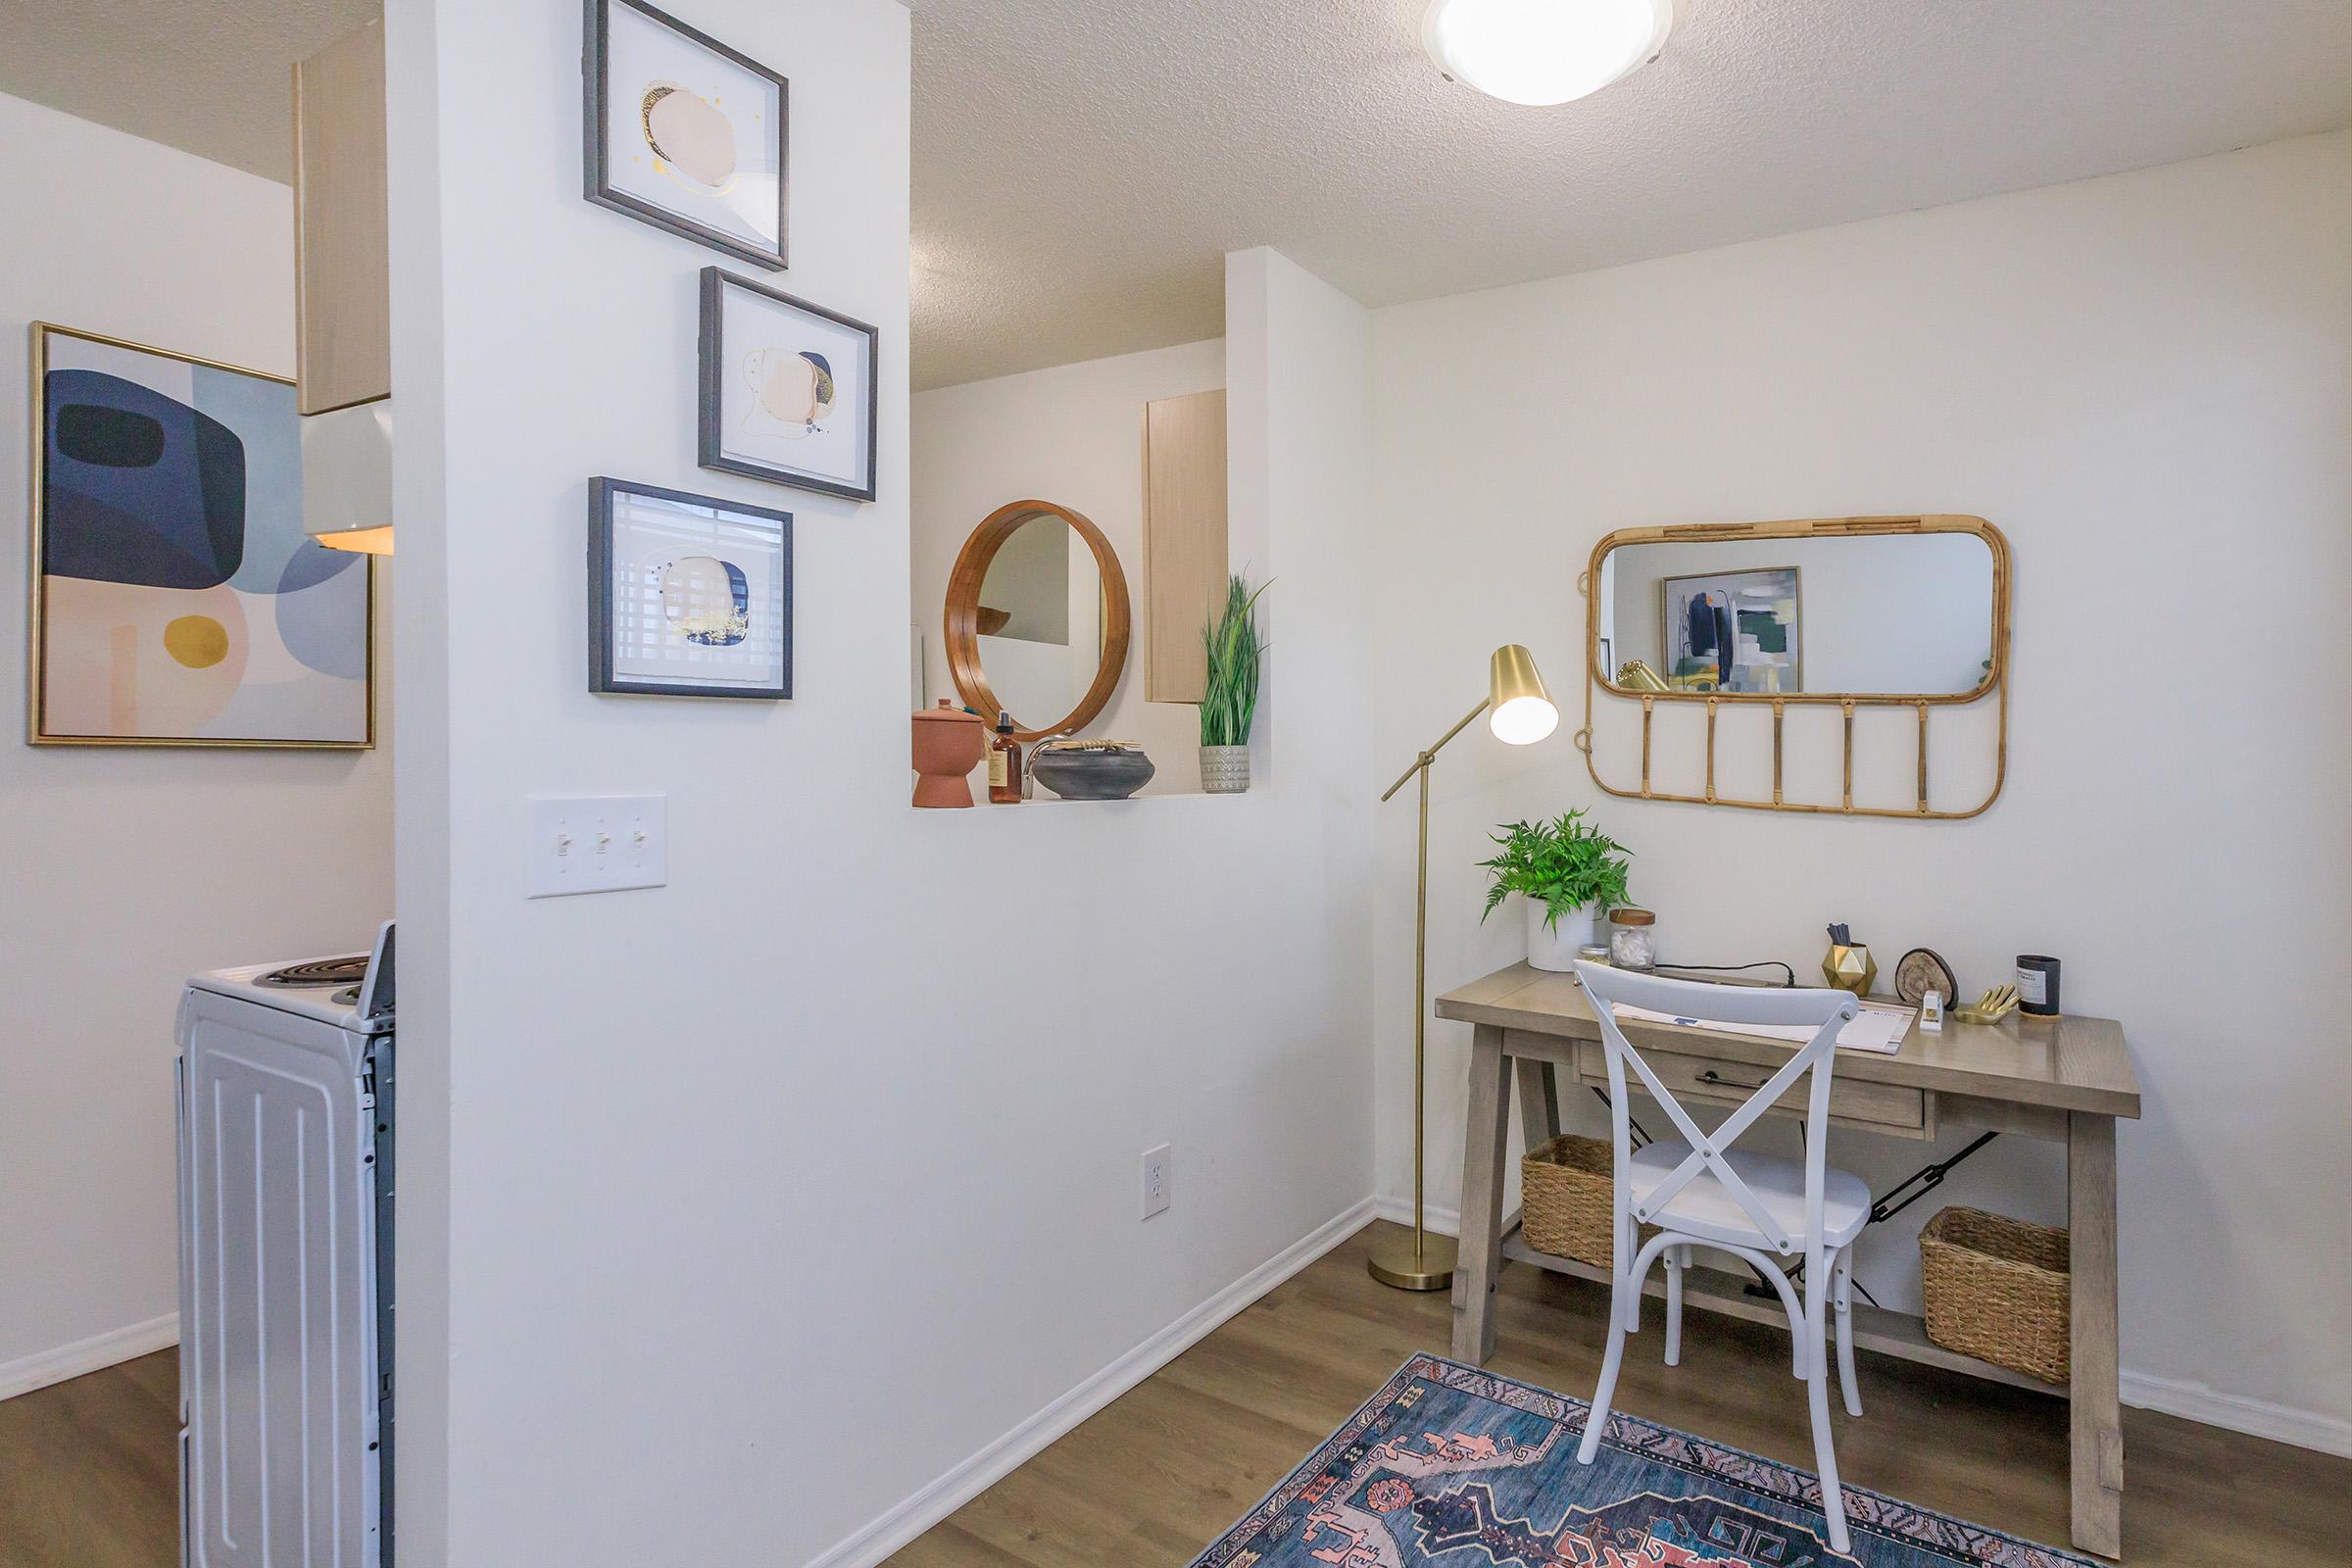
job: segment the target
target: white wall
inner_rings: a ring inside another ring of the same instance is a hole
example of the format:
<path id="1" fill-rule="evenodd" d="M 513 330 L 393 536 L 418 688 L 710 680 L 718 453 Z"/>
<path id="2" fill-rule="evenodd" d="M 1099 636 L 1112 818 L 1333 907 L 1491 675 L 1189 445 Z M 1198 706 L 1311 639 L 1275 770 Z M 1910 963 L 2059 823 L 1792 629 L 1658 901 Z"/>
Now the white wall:
<path id="1" fill-rule="evenodd" d="M 388 692 L 379 684 L 379 748 L 370 754 L 0 745 L 0 801 L 16 829 L 0 865 L 0 1396 L 172 1343 L 176 1335 L 172 1082 L 174 1010 L 184 976 L 199 969 L 363 946 L 391 904 Z M 18 629 L 26 600 L 28 322 L 41 319 L 282 374 L 293 370 L 294 298 L 291 194 L 287 187 L 11 97 L 0 102 L 0 604 Z M 0 690 L 22 700 L 25 638 L 0 636 Z"/>
<path id="2" fill-rule="evenodd" d="M 2333 1308 L 2352 1280 L 2351 1059 L 2342 1008 L 2352 986 L 2351 669 L 2322 650 L 2352 581 L 2352 135 L 2337 135 L 1376 314 L 1380 624 L 1376 673 L 1380 760 L 1398 767 L 1471 700 L 1494 643 L 1526 641 L 1573 715 L 1545 747 L 1454 746 L 1436 768 L 1430 943 L 1436 991 L 1517 957 L 1515 923 L 1475 923 L 1488 824 L 1579 804 L 1635 850 L 1634 895 L 1660 912 L 1663 953 L 1694 961 L 1780 957 L 1814 971 L 1826 921 L 1842 919 L 1890 956 L 1920 943 L 1944 953 L 1971 993 L 1997 980 L 2020 950 L 2061 955 L 2069 1009 L 2124 1020 L 2144 1091 L 2144 1119 L 2122 1129 L 2122 1306 L 2127 1396 L 2326 1446 L 2352 1448 L 2352 1347 Z M 1617 526 L 1925 511 L 1983 514 L 2015 549 L 2015 687 L 2007 792 L 1983 818 L 1949 825 L 1806 818 L 1599 798 L 1572 746 L 1585 626 L 1574 584 L 1596 538 Z M 1379 824 L 1379 1113 L 1383 1192 L 1409 1192 L 1412 813 L 1392 808 Z M 1915 1227 L 1947 1201 L 2062 1221 L 2063 1165 L 2055 1150 L 2005 1138 L 1864 1248 L 1858 1276 L 1888 1302 L 1916 1299 Z M 1466 1028 L 1434 1026 L 1430 1171 L 1436 1203 L 1457 1201 Z M 1835 1154 L 1884 1184 L 1928 1151 L 1849 1136 Z M 1430 398 L 1430 365 L 1476 370 L 1476 396 Z M 2297 628 L 2295 657 L 2248 662 L 2231 651 L 2277 647 L 2279 628 Z M 1586 1131 L 1601 1126 L 1599 1107 L 1575 1097 Z M 2179 626 L 2178 654 L 2149 628 Z"/>
<path id="3" fill-rule="evenodd" d="M 1145 595 L 1142 513 L 1144 403 L 1225 386 L 1225 342 L 1209 340 L 928 391 L 913 398 L 913 624 L 923 632 L 928 696 L 953 696 L 941 626 L 946 585 L 956 558 L 972 529 L 997 508 L 1012 500 L 1037 498 L 1063 504 L 1094 521 L 1110 541 L 1127 578 L 1134 618 L 1124 679 L 1087 735 L 1136 741 L 1152 758 L 1156 771 L 1144 794 L 1198 793 L 1199 717 L 1196 705 L 1146 702 L 1144 687 L 1149 610 Z M 1252 564 L 1235 534 L 1231 564 L 1237 571 Z"/>
<path id="4" fill-rule="evenodd" d="M 867 1561 L 1240 1299 L 1235 1285 L 1343 1232 L 1369 1192 L 1367 699 L 1299 706 L 1269 790 L 1067 808 L 919 812 L 908 807 L 907 11 L 888 0 L 706 0 L 696 24 L 792 77 L 792 291 L 880 327 L 880 500 L 866 507 L 695 468 L 695 276 L 708 252 L 578 198 L 578 8 L 393 0 L 391 27 L 404 635 L 437 644 L 409 664 L 402 719 L 419 725 L 400 777 L 403 1000 L 402 1559 L 421 1564 Z M 587 477 L 600 472 L 785 506 L 796 514 L 796 699 L 781 705 L 594 697 L 586 691 L 581 572 Z M 1365 656 L 1358 512 L 1272 504 L 1311 487 L 1312 446 L 1279 453 L 1260 431 L 1254 515 L 1298 589 L 1280 613 L 1307 656 L 1270 679 L 1320 678 Z M 667 888 L 526 904 L 521 842 L 527 793 L 662 790 L 668 794 Z M 1174 1145 L 1174 1208 L 1139 1223 L 1139 1154 Z M 1295 416 L 1263 384 L 1294 345 L 1257 353 L 1261 418 Z M 1270 341 L 1295 289 L 1265 286 L 1257 335 Z M 1286 342 L 1327 329 L 1322 316 L 1285 325 Z M 1326 395 L 1309 365 L 1286 383 Z"/>

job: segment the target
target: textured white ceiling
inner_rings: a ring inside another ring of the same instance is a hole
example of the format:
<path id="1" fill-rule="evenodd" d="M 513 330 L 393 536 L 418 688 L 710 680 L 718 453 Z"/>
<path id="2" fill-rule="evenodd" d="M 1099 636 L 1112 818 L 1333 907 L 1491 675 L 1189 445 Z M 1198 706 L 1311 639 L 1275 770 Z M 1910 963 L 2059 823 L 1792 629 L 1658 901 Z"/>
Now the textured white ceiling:
<path id="1" fill-rule="evenodd" d="M 284 182 L 291 179 L 291 67 L 382 12 L 382 0 L 0 0 L 0 90 Z"/>
<path id="2" fill-rule="evenodd" d="M 1266 242 L 1371 305 L 1497 285 L 2180 159 L 2352 122 L 2352 0 L 1684 0 L 1663 59 L 1590 99 L 1545 110 L 1503 105 L 1442 79 L 1418 49 L 1419 0 L 914 0 L 914 380 L 919 388 L 1220 334 L 1223 251 Z M 380 0 L 0 0 L 0 89 L 283 180 L 290 171 L 289 67 L 380 11 Z M 669 0 L 694 21 L 699 0 Z"/>
<path id="3" fill-rule="evenodd" d="M 915 384 L 926 387 L 1221 333 L 1221 252 L 1267 242 L 1371 306 L 1498 285 L 2176 160 L 2352 122 L 2352 0 L 1678 0 L 1679 20 L 1661 60 L 1591 99 L 1546 110 L 1504 105 L 1440 78 L 1417 45 L 1422 0 L 914 0 Z"/>

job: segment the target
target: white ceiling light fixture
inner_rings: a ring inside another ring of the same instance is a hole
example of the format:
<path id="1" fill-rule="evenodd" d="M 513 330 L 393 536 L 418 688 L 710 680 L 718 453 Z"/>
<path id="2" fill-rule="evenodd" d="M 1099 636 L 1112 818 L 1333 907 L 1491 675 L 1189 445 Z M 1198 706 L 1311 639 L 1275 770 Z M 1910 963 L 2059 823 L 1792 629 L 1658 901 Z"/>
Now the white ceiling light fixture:
<path id="1" fill-rule="evenodd" d="M 1525 106 L 1549 106 L 1580 99 L 1613 83 L 1659 55 L 1674 22 L 1672 0 L 1432 0 L 1423 18 L 1423 47 L 1446 74 L 1496 98 Z"/>

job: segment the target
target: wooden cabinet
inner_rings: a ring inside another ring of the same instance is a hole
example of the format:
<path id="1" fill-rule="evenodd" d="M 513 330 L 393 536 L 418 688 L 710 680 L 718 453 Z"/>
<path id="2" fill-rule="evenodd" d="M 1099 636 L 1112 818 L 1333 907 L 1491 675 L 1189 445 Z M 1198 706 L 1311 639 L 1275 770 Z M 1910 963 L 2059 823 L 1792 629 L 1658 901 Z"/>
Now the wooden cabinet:
<path id="1" fill-rule="evenodd" d="M 1220 389 L 1146 403 L 1144 421 L 1144 655 L 1147 701 L 1197 704 L 1203 695 L 1206 671 L 1201 630 L 1224 601 L 1228 573 L 1226 393 Z"/>
<path id="2" fill-rule="evenodd" d="M 297 372 L 299 413 L 312 415 L 390 395 L 384 28 L 379 18 L 294 68 L 297 278 Z"/>

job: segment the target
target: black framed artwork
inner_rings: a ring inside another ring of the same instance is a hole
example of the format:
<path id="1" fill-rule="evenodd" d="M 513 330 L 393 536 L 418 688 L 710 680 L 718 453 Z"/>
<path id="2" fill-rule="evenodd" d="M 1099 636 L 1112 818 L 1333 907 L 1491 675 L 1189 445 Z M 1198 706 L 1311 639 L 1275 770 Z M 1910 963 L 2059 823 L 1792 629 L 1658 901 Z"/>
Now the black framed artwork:
<path id="1" fill-rule="evenodd" d="M 762 267 L 779 270 L 786 266 L 788 86 L 787 78 L 642 0 L 586 0 L 584 59 L 586 199 Z"/>
<path id="2" fill-rule="evenodd" d="M 588 571 L 591 690 L 598 693 L 778 699 L 792 696 L 792 515 L 785 512 L 600 476 L 590 480 Z"/>
<path id="3" fill-rule="evenodd" d="M 875 327 L 710 266 L 702 273 L 698 460 L 702 466 L 861 501 L 875 500 L 878 334 Z"/>

